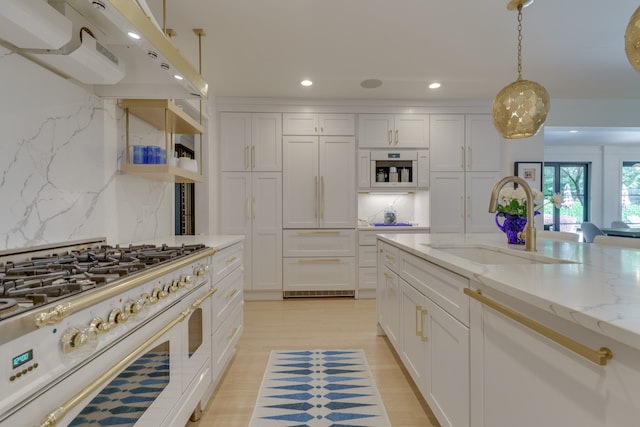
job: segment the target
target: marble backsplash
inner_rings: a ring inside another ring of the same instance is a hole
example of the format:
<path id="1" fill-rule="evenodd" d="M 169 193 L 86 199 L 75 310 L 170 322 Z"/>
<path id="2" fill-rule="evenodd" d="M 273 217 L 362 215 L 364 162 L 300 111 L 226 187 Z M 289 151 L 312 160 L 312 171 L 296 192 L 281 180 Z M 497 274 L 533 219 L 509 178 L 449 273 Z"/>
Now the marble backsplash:
<path id="1" fill-rule="evenodd" d="M 122 243 L 173 235 L 174 184 L 121 174 L 119 168 L 124 159 L 125 148 L 123 111 L 117 107 L 115 100 L 105 100 L 17 55 L 0 47 L 0 127 L 3 132 L 0 161 L 0 250 L 104 236 L 109 243 Z M 130 126 L 137 143 L 157 144 L 160 132 L 139 121 Z"/>

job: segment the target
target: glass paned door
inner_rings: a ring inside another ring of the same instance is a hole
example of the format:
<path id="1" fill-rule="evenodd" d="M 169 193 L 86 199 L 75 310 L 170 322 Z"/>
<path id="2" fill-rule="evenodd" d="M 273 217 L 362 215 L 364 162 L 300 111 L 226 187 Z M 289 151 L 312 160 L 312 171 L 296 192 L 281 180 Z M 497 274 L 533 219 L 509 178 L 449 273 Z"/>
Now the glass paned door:
<path id="1" fill-rule="evenodd" d="M 621 220 L 628 224 L 636 225 L 640 224 L 640 162 L 623 162 L 622 175 L 622 179 L 620 191 Z"/>
<path id="2" fill-rule="evenodd" d="M 545 162 L 544 167 L 544 179 L 543 188 L 545 200 L 549 200 L 554 193 L 559 193 L 563 195 L 563 203 L 560 209 L 555 208 L 550 202 L 544 206 L 544 228 L 550 230 L 572 232 L 577 232 L 581 223 L 588 220 L 588 163 L 567 163 Z"/>

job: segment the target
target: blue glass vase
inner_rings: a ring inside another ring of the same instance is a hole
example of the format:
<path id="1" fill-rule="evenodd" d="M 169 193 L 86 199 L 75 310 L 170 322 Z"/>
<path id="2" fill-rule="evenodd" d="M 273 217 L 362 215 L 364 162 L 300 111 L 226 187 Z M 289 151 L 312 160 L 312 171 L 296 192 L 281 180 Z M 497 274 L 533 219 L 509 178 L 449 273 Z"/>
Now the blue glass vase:
<path id="1" fill-rule="evenodd" d="M 495 222 L 499 229 L 505 233 L 509 244 L 520 245 L 525 245 L 524 235 L 522 233 L 527 223 L 527 216 L 514 215 L 501 212 L 497 212 L 495 218 Z M 503 224 L 500 224 L 499 219 L 500 217 L 504 217 Z"/>

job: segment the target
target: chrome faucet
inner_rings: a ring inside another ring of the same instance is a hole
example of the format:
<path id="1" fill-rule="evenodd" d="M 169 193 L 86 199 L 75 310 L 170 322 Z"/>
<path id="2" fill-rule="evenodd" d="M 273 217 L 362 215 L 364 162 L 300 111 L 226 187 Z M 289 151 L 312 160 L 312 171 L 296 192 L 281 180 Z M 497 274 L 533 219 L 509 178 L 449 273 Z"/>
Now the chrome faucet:
<path id="1" fill-rule="evenodd" d="M 500 191 L 507 183 L 512 182 L 522 186 L 526 196 L 527 202 L 527 222 L 524 230 L 525 238 L 525 251 L 536 252 L 536 232 L 534 224 L 534 199 L 532 190 L 525 180 L 516 176 L 506 176 L 496 183 L 492 190 L 489 207 L 489 213 L 495 213 L 497 209 L 499 193 Z"/>

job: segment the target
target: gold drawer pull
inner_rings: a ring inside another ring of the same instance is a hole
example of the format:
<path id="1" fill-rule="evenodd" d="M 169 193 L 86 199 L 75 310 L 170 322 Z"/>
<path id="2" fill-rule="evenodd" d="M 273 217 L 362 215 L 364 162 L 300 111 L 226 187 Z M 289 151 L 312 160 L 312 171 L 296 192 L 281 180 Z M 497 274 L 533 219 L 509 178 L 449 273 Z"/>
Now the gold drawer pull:
<path id="1" fill-rule="evenodd" d="M 298 235 L 335 235 L 340 234 L 340 231 L 302 231 L 298 232 Z"/>
<path id="2" fill-rule="evenodd" d="M 318 258 L 314 259 L 298 259 L 298 263 L 340 263 L 340 259 L 338 258 Z"/>
<path id="3" fill-rule="evenodd" d="M 472 290 L 465 287 L 464 293 L 474 299 L 508 317 L 524 326 L 529 328 L 564 347 L 601 366 L 605 366 L 608 360 L 613 359 L 613 354 L 611 350 L 606 347 L 602 347 L 598 350 L 591 349 L 576 341 L 509 308 L 483 295 L 481 290 Z"/>

